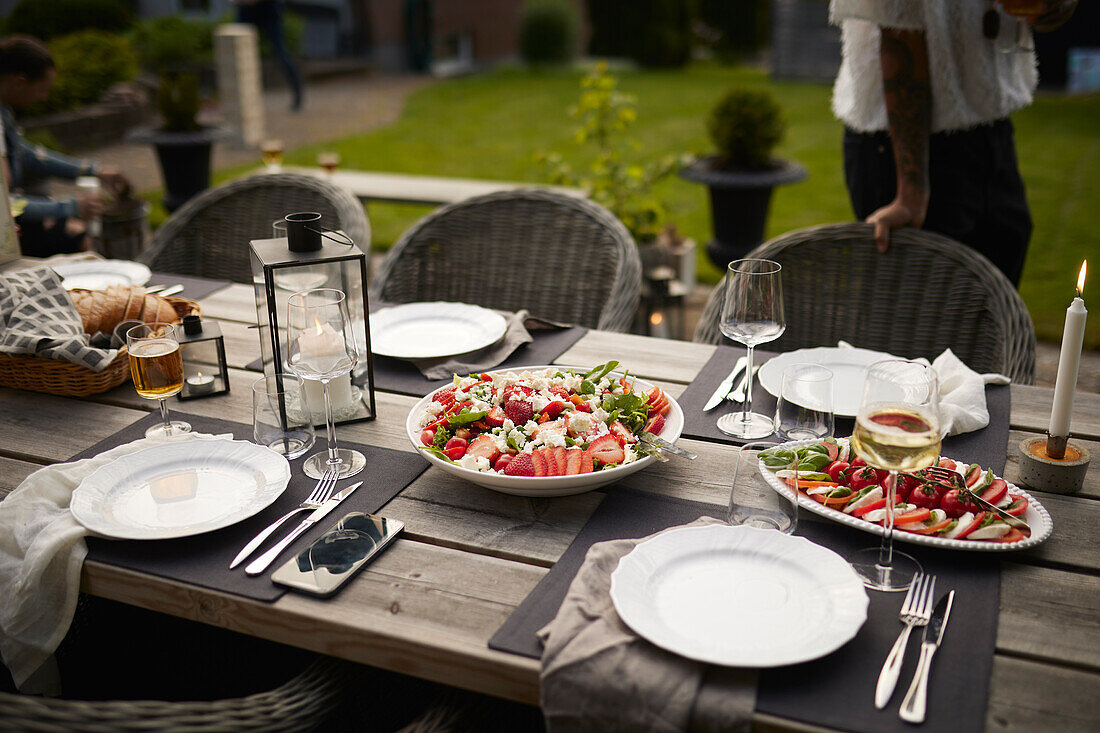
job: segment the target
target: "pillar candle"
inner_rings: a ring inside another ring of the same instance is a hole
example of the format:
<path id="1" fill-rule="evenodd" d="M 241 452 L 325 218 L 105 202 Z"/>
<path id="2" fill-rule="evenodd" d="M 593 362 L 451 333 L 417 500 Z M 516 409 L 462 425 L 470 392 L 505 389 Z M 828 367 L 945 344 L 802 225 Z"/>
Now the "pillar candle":
<path id="1" fill-rule="evenodd" d="M 1078 294 L 1067 309 L 1060 354 L 1052 411 L 1048 433 L 1052 436 L 1067 437 L 1069 433 L 1074 394 L 1079 370 L 1087 312 L 1081 293 L 1083 288 L 1085 269 L 1083 263 L 1078 282 Z"/>

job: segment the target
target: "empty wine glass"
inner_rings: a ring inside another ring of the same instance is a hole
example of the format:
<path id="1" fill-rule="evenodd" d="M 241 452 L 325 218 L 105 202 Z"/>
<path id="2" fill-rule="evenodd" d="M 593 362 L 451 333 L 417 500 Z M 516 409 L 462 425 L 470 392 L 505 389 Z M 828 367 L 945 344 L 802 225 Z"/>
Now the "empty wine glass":
<path id="1" fill-rule="evenodd" d="M 190 432 L 192 426 L 186 422 L 170 420 L 166 398 L 178 394 L 182 390 L 184 375 L 181 353 L 174 326 L 168 323 L 148 323 L 131 327 L 126 334 L 127 349 L 132 378 L 137 393 L 143 398 L 159 400 L 160 413 L 163 422 L 146 430 L 145 437 L 164 437 Z"/>
<path id="2" fill-rule="evenodd" d="M 338 468 L 340 478 L 354 475 L 365 467 L 365 457 L 361 452 L 337 446 L 329 384 L 335 378 L 346 375 L 354 368 L 358 360 L 358 353 L 347 310 L 346 297 L 342 291 L 334 289 L 316 289 L 292 294 L 288 300 L 287 337 L 288 367 L 304 380 L 321 383 L 327 428 L 328 450 L 311 456 L 304 461 L 303 469 L 307 476 L 320 479 L 328 468 Z"/>
<path id="3" fill-rule="evenodd" d="M 747 347 L 746 383 L 746 397 L 741 411 L 724 415 L 716 422 L 719 430 L 734 437 L 751 440 L 769 436 L 775 431 L 773 417 L 752 412 L 753 350 L 755 345 L 775 340 L 785 331 L 785 324 L 780 273 L 782 267 L 774 261 L 759 259 L 741 259 L 729 263 L 726 279 L 724 301 L 720 319 L 720 329 L 725 336 Z"/>
<path id="4" fill-rule="evenodd" d="M 775 418 L 775 429 L 780 438 L 785 441 L 819 439 L 833 435 L 834 426 L 833 399 L 833 372 L 825 367 L 810 363 L 797 363 L 789 366 L 783 371 Z"/>
<path id="5" fill-rule="evenodd" d="M 1026 18 L 1038 15 L 1045 11 L 1045 0 L 1000 0 L 1000 4 L 1003 11 L 1014 18 L 1015 31 L 1012 39 L 1002 46 L 998 36 L 998 49 L 1006 53 L 1024 53 L 1034 51 L 1034 46 L 1027 28 Z"/>
<path id="6" fill-rule="evenodd" d="M 880 547 L 860 550 L 849 559 L 867 587 L 887 591 L 905 591 L 921 566 L 914 558 L 893 549 L 893 516 L 896 499 L 895 491 L 898 472 L 915 470 L 933 465 L 938 459 L 941 441 L 938 401 L 939 390 L 937 376 L 932 368 L 922 363 L 902 360 L 888 360 L 873 364 L 868 368 L 851 444 L 854 452 L 872 467 L 889 471 L 885 486 L 884 531 Z"/>

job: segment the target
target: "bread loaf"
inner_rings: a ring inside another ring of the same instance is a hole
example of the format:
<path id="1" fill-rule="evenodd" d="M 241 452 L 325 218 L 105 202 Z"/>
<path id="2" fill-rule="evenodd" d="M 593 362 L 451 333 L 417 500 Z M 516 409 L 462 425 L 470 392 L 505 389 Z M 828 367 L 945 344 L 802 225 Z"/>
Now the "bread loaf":
<path id="1" fill-rule="evenodd" d="M 146 293 L 144 287 L 136 286 L 113 285 L 104 290 L 72 290 L 70 294 L 82 321 L 85 332 L 93 335 L 98 332 L 112 333 L 119 323 L 129 320 L 147 322 L 175 322 L 179 320 L 178 314 L 168 300 L 160 296 Z"/>

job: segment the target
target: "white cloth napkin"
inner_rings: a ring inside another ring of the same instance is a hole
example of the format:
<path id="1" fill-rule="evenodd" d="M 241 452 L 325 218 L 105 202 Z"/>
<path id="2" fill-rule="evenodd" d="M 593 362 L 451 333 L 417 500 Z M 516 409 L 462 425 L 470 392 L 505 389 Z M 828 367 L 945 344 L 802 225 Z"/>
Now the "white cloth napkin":
<path id="1" fill-rule="evenodd" d="M 463 375 L 488 370 L 500 365 L 521 345 L 534 342 L 530 330 L 554 330 L 570 327 L 567 325 L 530 316 L 528 310 L 522 309 L 511 314 L 497 311 L 506 317 L 508 326 L 505 335 L 496 343 L 472 353 L 443 359 L 427 359 L 411 360 L 426 378 L 433 380 L 450 378 L 454 374 Z"/>
<path id="2" fill-rule="evenodd" d="M 0 503 L 0 618 L 0 653 L 17 686 L 24 692 L 55 692 L 56 679 L 30 678 L 41 667 L 48 662 L 67 632 L 75 612 L 82 565 L 87 553 L 86 537 L 90 532 L 75 520 L 69 508 L 73 491 L 87 475 L 113 460 L 165 441 L 231 439 L 231 435 L 187 434 L 164 439 L 141 439 L 119 446 L 92 458 L 47 466 L 32 473 Z"/>
<path id="3" fill-rule="evenodd" d="M 990 418 L 985 393 L 985 384 L 1005 385 L 1010 383 L 1010 377 L 996 373 L 978 374 L 963 362 L 948 348 L 929 364 L 937 374 L 939 383 L 941 428 L 942 436 L 955 435 L 978 430 L 988 426 Z M 844 341 L 838 341 L 839 348 L 854 348 L 851 344 Z M 920 358 L 915 360 L 928 365 L 927 359 Z"/>
<path id="4" fill-rule="evenodd" d="M 742 669 L 724 679 L 720 695 L 707 694 L 702 683 L 708 666 L 659 648 L 638 636 L 619 619 L 609 595 L 610 577 L 620 559 L 646 538 L 608 541 L 591 546 L 554 620 L 537 632 L 544 645 L 540 677 L 541 705 L 549 733 L 610 733 L 636 731 L 671 733 L 688 730 L 748 731 L 755 702 L 755 671 Z M 705 516 L 686 526 L 701 526 L 721 522 Z"/>

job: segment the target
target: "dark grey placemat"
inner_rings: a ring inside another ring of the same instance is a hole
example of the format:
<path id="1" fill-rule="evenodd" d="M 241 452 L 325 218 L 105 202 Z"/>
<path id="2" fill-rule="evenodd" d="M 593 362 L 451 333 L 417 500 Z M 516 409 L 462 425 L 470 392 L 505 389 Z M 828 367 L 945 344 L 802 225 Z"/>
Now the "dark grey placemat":
<path id="1" fill-rule="evenodd" d="M 301 458 L 291 461 L 291 477 L 288 487 L 274 503 L 252 517 L 229 527 L 191 537 L 155 541 L 88 538 L 88 559 L 263 601 L 275 601 L 287 590 L 270 582 L 270 575 L 278 566 L 318 538 L 349 511 L 376 512 L 429 466 L 420 456 L 390 449 L 351 443 L 340 443 L 365 453 L 368 467 L 357 476 L 339 482 L 340 488 L 361 479 L 365 483 L 345 500 L 328 516 L 290 546 L 271 566 L 268 572 L 257 576 L 246 576 L 243 564 L 230 571 L 228 565 L 247 542 L 273 521 L 300 504 L 313 489 L 317 482 L 301 473 Z M 143 437 L 146 429 L 160 420 L 159 413 L 153 413 L 76 455 L 71 460 L 91 457 L 117 446 Z M 247 425 L 173 411 L 173 417 L 188 421 L 196 432 L 215 434 L 232 433 L 236 439 L 250 440 L 252 429 Z M 296 526 L 304 514 L 288 521 L 261 549 L 268 547 Z M 319 436 L 313 451 L 326 449 L 328 443 Z"/>
<path id="2" fill-rule="evenodd" d="M 896 716 L 898 707 L 915 669 L 920 633 L 913 635 L 892 705 L 879 712 L 873 705 L 875 682 L 884 659 L 902 627 L 897 616 L 905 594 L 869 592 L 868 619 L 855 638 L 839 650 L 815 662 L 761 671 L 756 710 L 844 730 L 877 731 L 912 730 Z M 927 724 L 930 730 L 979 730 L 983 729 L 999 609 L 1000 574 L 998 557 L 982 553 L 938 551 L 901 542 L 902 549 L 918 557 L 927 571 L 938 574 L 937 596 L 955 588 L 956 598 L 944 643 L 935 660 L 931 681 Z M 703 515 L 720 516 L 725 508 L 652 494 L 614 486 L 560 559 L 489 641 L 490 648 L 536 658 L 542 655 L 536 632 L 554 616 L 591 543 L 618 538 L 640 537 L 671 526 L 686 524 Z M 878 537 L 830 523 L 807 521 L 804 513 L 797 533 L 844 556 L 859 548 L 875 546 Z M 807 624 L 830 622 L 826 619 L 806 619 Z"/>
<path id="3" fill-rule="evenodd" d="M 175 294 L 176 296 L 193 300 L 199 300 L 230 285 L 232 281 L 224 280 L 214 280 L 205 278 L 168 273 L 153 272 L 148 285 L 169 285 L 182 284 L 185 288 L 180 292 Z"/>

